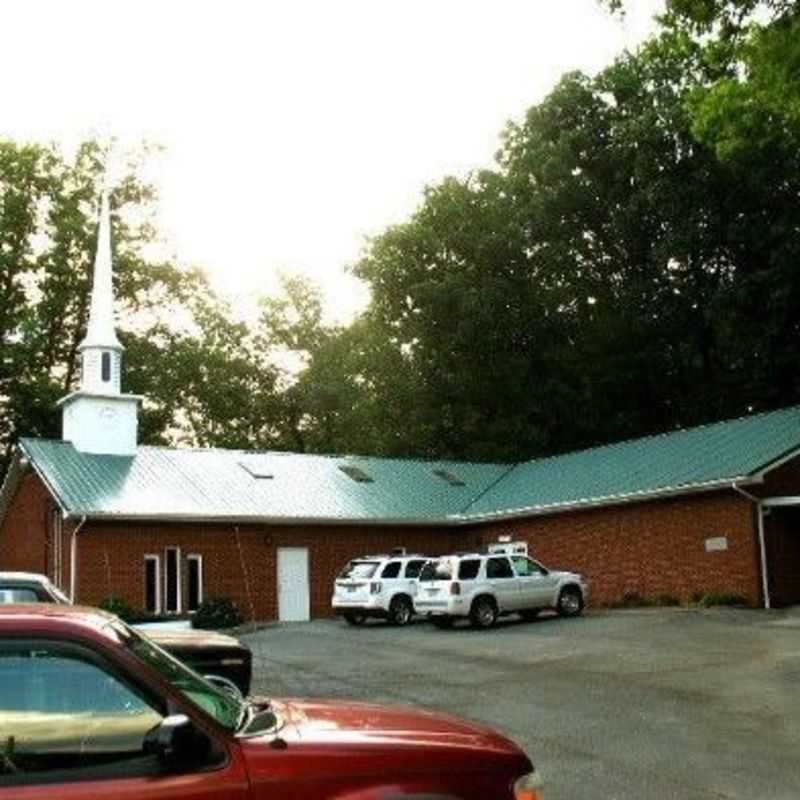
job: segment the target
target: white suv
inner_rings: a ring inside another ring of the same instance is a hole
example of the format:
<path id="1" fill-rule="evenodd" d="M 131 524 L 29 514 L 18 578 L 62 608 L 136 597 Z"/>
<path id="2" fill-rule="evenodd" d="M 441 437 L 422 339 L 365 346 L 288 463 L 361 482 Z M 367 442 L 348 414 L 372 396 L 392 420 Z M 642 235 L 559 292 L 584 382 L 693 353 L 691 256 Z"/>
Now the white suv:
<path id="1" fill-rule="evenodd" d="M 428 556 L 416 554 L 384 554 L 358 558 L 349 562 L 339 574 L 335 581 L 332 606 L 335 613 L 342 616 L 350 625 L 360 625 L 369 617 L 383 618 L 400 627 L 411 621 L 414 613 L 413 599 L 417 589 L 417 579 L 424 564 L 429 560 Z"/>
<path id="2" fill-rule="evenodd" d="M 429 561 L 422 569 L 414 602 L 415 611 L 420 614 L 428 614 L 438 627 L 450 627 L 456 618 L 469 618 L 474 627 L 491 628 L 499 616 L 518 612 L 524 619 L 533 619 L 542 609 L 554 609 L 563 616 L 575 616 L 582 612 L 588 596 L 588 585 L 583 577 L 574 573 L 549 570 L 524 554 L 480 553 L 452 555 Z"/>

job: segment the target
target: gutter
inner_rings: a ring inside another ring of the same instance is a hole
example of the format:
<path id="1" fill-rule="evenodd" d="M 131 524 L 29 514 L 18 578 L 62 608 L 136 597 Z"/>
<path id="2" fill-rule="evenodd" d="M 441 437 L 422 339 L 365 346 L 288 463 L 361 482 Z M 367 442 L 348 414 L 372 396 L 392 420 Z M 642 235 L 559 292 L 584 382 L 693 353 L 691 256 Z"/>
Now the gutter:
<path id="1" fill-rule="evenodd" d="M 87 520 L 87 516 L 83 515 L 82 519 L 78 523 L 71 533 L 70 550 L 70 601 L 74 604 L 76 599 L 77 579 L 77 535 Z"/>
<path id="2" fill-rule="evenodd" d="M 765 610 L 771 608 L 768 580 L 768 563 L 766 553 L 764 525 L 764 505 L 762 499 L 742 489 L 736 481 L 731 482 L 731 488 L 738 493 L 755 504 L 758 518 L 758 535 L 763 597 Z"/>

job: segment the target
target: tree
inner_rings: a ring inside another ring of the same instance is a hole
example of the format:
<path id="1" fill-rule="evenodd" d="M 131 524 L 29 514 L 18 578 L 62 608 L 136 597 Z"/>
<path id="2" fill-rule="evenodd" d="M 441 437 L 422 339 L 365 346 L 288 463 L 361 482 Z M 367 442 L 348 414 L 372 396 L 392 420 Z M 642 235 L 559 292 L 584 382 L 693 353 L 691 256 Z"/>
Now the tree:
<path id="1" fill-rule="evenodd" d="M 113 191 L 113 239 L 120 336 L 126 350 L 126 389 L 146 396 L 140 424 L 143 442 L 183 441 L 192 443 L 248 446 L 254 441 L 272 441 L 277 434 L 271 427 L 280 370 L 255 360 L 253 344 L 244 325 L 234 319 L 230 309 L 215 295 L 201 271 L 147 260 L 142 254 L 157 235 L 153 222 L 155 192 L 136 177 L 146 150 L 134 155 Z M 85 333 L 96 239 L 96 214 L 105 153 L 99 142 L 86 142 L 70 162 L 54 147 L 18 144 L 0 141 L 0 413 L 0 470 L 15 440 L 21 435 L 59 437 L 61 417 L 55 401 L 77 386 L 79 361 L 78 346 Z"/>

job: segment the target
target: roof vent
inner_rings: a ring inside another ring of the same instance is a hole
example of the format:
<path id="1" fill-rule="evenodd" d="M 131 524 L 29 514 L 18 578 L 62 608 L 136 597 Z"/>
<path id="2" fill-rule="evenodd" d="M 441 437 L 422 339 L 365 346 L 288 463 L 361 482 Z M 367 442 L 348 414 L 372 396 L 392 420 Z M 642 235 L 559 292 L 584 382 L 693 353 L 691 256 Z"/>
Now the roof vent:
<path id="1" fill-rule="evenodd" d="M 255 479 L 270 479 L 274 478 L 273 472 L 253 462 L 247 463 L 243 461 L 239 461 L 238 464 L 242 468 Z"/>
<path id="2" fill-rule="evenodd" d="M 453 473 L 443 469 L 436 469 L 432 471 L 434 475 L 452 486 L 466 486 L 466 483 Z"/>
<path id="3" fill-rule="evenodd" d="M 337 468 L 353 480 L 362 483 L 369 483 L 375 480 L 367 473 L 359 467 L 352 465 L 339 465 Z"/>

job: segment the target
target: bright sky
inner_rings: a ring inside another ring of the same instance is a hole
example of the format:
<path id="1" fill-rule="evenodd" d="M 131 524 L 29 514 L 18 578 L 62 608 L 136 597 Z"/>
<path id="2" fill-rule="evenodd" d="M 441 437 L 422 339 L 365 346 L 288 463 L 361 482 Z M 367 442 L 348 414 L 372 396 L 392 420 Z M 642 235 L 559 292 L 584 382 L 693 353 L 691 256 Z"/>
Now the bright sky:
<path id="1" fill-rule="evenodd" d="M 611 19 L 594 0 L 287 0 L 280 2 L 177 0 L 7 0 L 3 3 L 0 65 L 0 136 L 61 141 L 68 147 L 95 130 L 113 133 L 127 146 L 144 138 L 163 144 L 167 151 L 150 165 L 161 192 L 161 226 L 170 252 L 183 261 L 205 266 L 220 289 L 241 296 L 274 289 L 276 270 L 305 273 L 324 286 L 332 315 L 346 319 L 366 297 L 343 269 L 357 257 L 365 237 L 407 217 L 417 204 L 424 184 L 491 163 L 503 123 L 542 98 L 565 70 L 596 71 L 644 37 L 662 0 L 632 0 L 626 21 Z"/>

